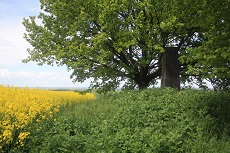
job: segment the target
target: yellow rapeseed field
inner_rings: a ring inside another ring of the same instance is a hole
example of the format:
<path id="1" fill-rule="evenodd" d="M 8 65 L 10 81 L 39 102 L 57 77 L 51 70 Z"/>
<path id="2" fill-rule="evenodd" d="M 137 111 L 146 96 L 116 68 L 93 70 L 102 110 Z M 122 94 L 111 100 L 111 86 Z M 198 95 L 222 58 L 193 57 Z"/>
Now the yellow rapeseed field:
<path id="1" fill-rule="evenodd" d="M 35 89 L 23 88 L 12 87 L 0 85 L 0 150 L 5 145 L 9 144 L 13 142 L 23 147 L 23 140 L 30 136 L 30 131 L 25 131 L 26 127 L 29 123 L 36 122 L 40 122 L 49 118 L 52 118 L 54 114 L 58 112 L 61 106 L 65 105 L 69 103 L 77 102 L 94 99 L 95 97 L 93 94 L 87 93 L 84 95 L 71 91 L 55 91 Z"/>

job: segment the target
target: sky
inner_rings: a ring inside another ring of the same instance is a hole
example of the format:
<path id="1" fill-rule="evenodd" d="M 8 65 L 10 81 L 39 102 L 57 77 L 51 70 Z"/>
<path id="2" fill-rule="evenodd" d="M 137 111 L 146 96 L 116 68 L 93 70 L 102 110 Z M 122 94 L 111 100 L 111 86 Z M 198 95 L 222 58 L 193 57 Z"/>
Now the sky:
<path id="1" fill-rule="evenodd" d="M 88 87 L 90 83 L 90 80 L 88 80 L 83 83 L 73 83 L 70 78 L 71 72 L 68 72 L 66 66 L 59 67 L 46 65 L 40 66 L 33 62 L 26 63 L 22 63 L 22 60 L 26 58 L 28 54 L 26 50 L 31 47 L 27 41 L 22 37 L 26 31 L 22 24 L 23 18 L 27 18 L 30 16 L 38 16 L 40 7 L 39 4 L 39 0 L 0 0 L 0 85 L 6 85 L 22 87 L 72 87 L 77 88 Z"/>

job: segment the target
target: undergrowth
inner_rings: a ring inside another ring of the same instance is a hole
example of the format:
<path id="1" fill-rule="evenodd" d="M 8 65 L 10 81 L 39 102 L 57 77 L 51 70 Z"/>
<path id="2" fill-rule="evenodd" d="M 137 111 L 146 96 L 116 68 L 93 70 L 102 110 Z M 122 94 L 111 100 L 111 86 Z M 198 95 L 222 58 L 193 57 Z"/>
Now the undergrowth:
<path id="1" fill-rule="evenodd" d="M 28 141 L 24 150 L 17 150 L 23 152 L 71 152 L 80 153 L 85 152 L 89 153 L 96 152 L 112 152 L 117 153 L 122 152 L 157 153 L 226 153 L 230 152 L 230 96 L 229 92 L 221 92 L 194 90 L 177 91 L 172 89 L 150 89 L 141 91 L 124 91 L 112 92 L 105 95 L 99 95 L 96 100 L 69 105 L 61 109 L 56 121 L 40 123 L 39 133 L 35 128 L 31 134 L 30 141 Z"/>

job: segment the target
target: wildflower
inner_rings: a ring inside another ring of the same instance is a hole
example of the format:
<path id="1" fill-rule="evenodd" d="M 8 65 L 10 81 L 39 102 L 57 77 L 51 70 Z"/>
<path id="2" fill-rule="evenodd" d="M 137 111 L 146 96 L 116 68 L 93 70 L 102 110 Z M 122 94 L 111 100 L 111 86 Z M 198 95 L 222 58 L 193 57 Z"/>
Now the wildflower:
<path id="1" fill-rule="evenodd" d="M 63 106 L 71 103 L 78 102 L 86 100 L 94 99 L 96 97 L 92 94 L 81 95 L 75 92 L 69 91 L 64 92 L 60 91 L 51 91 L 36 89 L 22 88 L 6 86 L 0 85 L 0 91 L 1 95 L 0 100 L 0 118 L 1 116 L 0 125 L 0 147 L 4 147 L 4 144 L 14 143 L 17 138 L 20 145 L 24 145 L 23 140 L 29 136 L 30 132 L 23 132 L 18 135 L 18 137 L 13 137 L 13 133 L 17 130 L 20 131 L 28 126 L 32 122 L 38 123 L 44 120 L 52 118 L 55 122 L 55 113 L 59 112 L 59 109 Z"/>
<path id="2" fill-rule="evenodd" d="M 28 137 L 30 133 L 31 132 L 24 132 L 20 133 L 18 137 L 19 141 L 21 141 Z"/>
<path id="3" fill-rule="evenodd" d="M 31 132 L 23 132 L 19 134 L 18 139 L 18 143 L 22 146 L 24 146 L 24 141 L 23 140 L 27 138 L 28 138 L 28 137 L 30 133 Z"/>
<path id="4" fill-rule="evenodd" d="M 3 140 L 7 141 L 5 142 L 8 143 L 12 140 L 12 131 L 10 130 L 4 130 L 3 135 L 2 133 L 3 137 Z"/>

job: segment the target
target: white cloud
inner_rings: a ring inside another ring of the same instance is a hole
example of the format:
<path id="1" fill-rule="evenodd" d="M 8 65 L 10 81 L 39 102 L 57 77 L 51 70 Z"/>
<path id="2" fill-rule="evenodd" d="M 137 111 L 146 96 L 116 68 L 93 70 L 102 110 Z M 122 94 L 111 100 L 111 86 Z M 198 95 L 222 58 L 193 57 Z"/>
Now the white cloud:
<path id="1" fill-rule="evenodd" d="M 29 15 L 33 15 L 38 14 L 39 10 L 39 2 L 38 0 L 34 0 L 29 2 L 25 0 L 13 0 L 11 1 L 1 1 L 0 4 L 0 65 L 12 65 L 16 64 L 21 63 L 22 59 L 25 59 L 28 55 L 26 49 L 30 47 L 29 43 L 23 38 L 23 36 L 25 32 L 25 27 L 22 25 L 23 17 L 28 17 Z"/>
<path id="2" fill-rule="evenodd" d="M 1 32 L 0 41 L 0 64 L 9 65 L 11 65 L 21 63 L 21 60 L 27 57 L 27 55 L 28 55 L 26 50 L 29 46 L 29 44 L 23 38 L 24 28 L 20 21 L 14 21 L 5 21 L 4 22 L 0 21 L 0 34 Z"/>
<path id="3" fill-rule="evenodd" d="M 0 77 L 7 77 L 11 76 L 11 71 L 10 73 L 8 69 L 0 69 Z"/>
<path id="4" fill-rule="evenodd" d="M 64 77 L 63 78 L 63 73 L 61 76 L 60 75 L 59 73 L 55 72 L 33 72 L 21 71 L 13 72 L 7 69 L 0 69 L 0 77 L 17 78 L 34 79 L 42 79 L 46 78 L 46 80 L 67 80 L 66 76 Z M 59 76 L 61 77 L 59 77 L 56 76 Z"/>
<path id="5" fill-rule="evenodd" d="M 15 86 L 22 86 L 37 87 L 35 86 L 42 87 L 88 87 L 90 84 L 90 80 L 88 80 L 84 83 L 83 84 L 77 83 L 76 84 L 72 83 L 72 82 L 69 76 L 69 73 L 53 72 L 36 72 L 18 71 L 14 72 L 9 70 L 10 69 L 0 69 L 0 84 L 10 85 Z"/>

